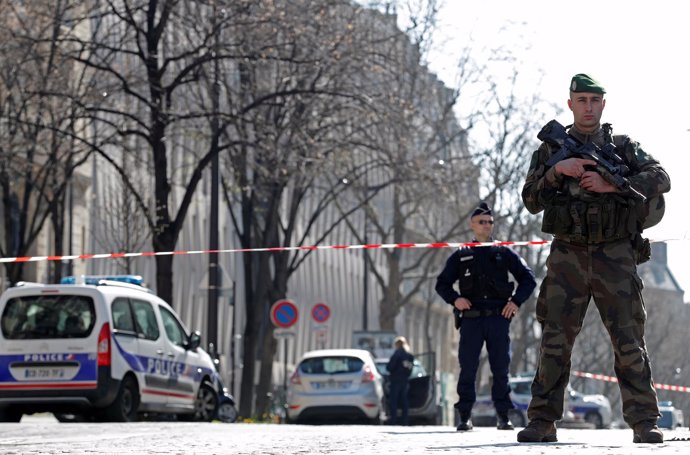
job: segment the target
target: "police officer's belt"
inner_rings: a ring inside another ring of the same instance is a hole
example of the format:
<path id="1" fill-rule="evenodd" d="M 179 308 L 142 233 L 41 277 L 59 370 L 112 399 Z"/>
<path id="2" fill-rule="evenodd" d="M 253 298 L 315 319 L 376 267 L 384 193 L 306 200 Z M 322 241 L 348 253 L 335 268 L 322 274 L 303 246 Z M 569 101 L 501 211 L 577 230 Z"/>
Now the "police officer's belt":
<path id="1" fill-rule="evenodd" d="M 462 318 L 473 318 L 484 317 L 488 316 L 501 315 L 502 310 L 499 307 L 494 309 L 474 309 L 466 310 L 462 311 Z"/>

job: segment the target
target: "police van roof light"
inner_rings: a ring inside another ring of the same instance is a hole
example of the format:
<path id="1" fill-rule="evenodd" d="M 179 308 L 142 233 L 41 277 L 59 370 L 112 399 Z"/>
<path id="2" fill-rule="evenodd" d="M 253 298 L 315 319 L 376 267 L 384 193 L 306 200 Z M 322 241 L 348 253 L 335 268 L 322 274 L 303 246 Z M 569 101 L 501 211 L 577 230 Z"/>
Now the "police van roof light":
<path id="1" fill-rule="evenodd" d="M 100 275 L 96 276 L 92 275 L 83 276 L 83 284 L 94 285 L 98 285 L 101 280 L 116 281 L 132 284 L 140 286 L 144 286 L 144 281 L 142 276 L 136 275 Z M 82 284 L 76 281 L 75 276 L 67 276 L 62 278 L 60 284 Z"/>

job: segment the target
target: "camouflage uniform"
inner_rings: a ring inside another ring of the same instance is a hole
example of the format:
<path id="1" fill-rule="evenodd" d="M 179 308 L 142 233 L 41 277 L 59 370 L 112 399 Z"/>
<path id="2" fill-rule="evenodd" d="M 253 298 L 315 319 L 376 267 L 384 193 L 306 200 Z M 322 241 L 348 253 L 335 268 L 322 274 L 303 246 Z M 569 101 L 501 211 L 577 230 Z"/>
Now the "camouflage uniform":
<path id="1" fill-rule="evenodd" d="M 541 285 L 537 305 L 537 318 L 542 326 L 542 334 L 539 364 L 532 387 L 533 397 L 528 410 L 530 420 L 556 421 L 562 418 L 565 389 L 569 380 L 573 343 L 582 326 L 589 300 L 593 298 L 611 340 L 615 356 L 615 370 L 621 390 L 624 420 L 631 426 L 643 421 L 655 421 L 660 416 L 644 336 L 646 313 L 641 291 L 643 286 L 636 269 L 637 253 L 630 242 L 634 234 L 641 232 L 640 205 L 622 193 L 594 193 L 581 189 L 575 179 L 558 174 L 544 164 L 555 150 L 544 142 L 534 153 L 522 192 L 523 201 L 531 214 L 545 211 L 542 229 L 555 236 L 547 262 L 547 275 Z M 624 144 L 616 150 L 630 168 L 630 185 L 648 198 L 667 192 L 670 188 L 670 180 L 663 168 L 635 142 L 626 137 Z M 569 133 L 584 143 L 593 142 L 600 147 L 612 140 L 607 124 L 588 135 L 582 135 L 572 127 Z"/>

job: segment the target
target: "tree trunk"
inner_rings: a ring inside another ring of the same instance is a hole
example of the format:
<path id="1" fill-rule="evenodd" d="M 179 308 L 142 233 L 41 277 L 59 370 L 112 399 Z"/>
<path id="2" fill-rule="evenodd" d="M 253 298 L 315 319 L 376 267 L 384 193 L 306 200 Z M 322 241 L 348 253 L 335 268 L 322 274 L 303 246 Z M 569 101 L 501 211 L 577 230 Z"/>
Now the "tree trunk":
<path id="1" fill-rule="evenodd" d="M 277 347 L 277 341 L 273 333 L 273 327 L 268 323 L 267 329 L 263 331 L 261 355 L 260 359 L 261 363 L 258 387 L 256 401 L 257 414 L 261 416 L 268 415 L 271 409 L 271 401 L 269 393 L 272 392 L 273 362 Z M 281 398 L 281 406 L 284 402 L 284 395 L 279 394 L 277 398 Z M 273 386 L 273 390 L 277 389 Z"/>
<path id="2" fill-rule="evenodd" d="M 245 301 L 246 321 L 243 334 L 243 348 L 242 355 L 243 363 L 241 387 L 239 401 L 239 414 L 244 417 L 251 417 L 253 413 L 254 395 L 254 373 L 255 369 L 254 354 L 257 348 L 256 344 L 255 329 L 256 308 L 253 304 L 255 295 L 252 283 L 252 256 L 248 254 L 244 256 L 244 269 Z"/>
<path id="3" fill-rule="evenodd" d="M 159 255 L 154 257 L 156 258 L 156 291 L 158 296 L 172 306 L 177 309 L 177 305 L 173 301 L 173 255 Z M 155 234 L 153 240 L 154 251 L 160 252 L 163 251 L 173 251 L 175 247 L 176 239 L 174 235 L 167 229 L 158 234 Z"/>

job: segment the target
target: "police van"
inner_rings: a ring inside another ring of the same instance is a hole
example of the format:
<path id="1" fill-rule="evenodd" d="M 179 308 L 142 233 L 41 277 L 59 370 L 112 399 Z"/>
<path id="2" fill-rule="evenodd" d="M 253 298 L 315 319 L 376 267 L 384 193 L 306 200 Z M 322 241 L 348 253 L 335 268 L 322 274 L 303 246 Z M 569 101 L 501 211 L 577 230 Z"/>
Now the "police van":
<path id="1" fill-rule="evenodd" d="M 83 277 L 79 280 L 69 277 L 60 284 L 21 283 L 5 291 L 0 298 L 0 422 L 19 422 L 24 414 L 51 412 L 60 420 L 135 421 L 144 413 L 161 413 L 177 415 L 181 420 L 213 420 L 218 402 L 218 376 L 212 359 L 200 346 L 201 338 L 199 332 L 189 333 L 170 306 L 143 286 L 141 277 L 128 275 L 108 277 Z"/>

